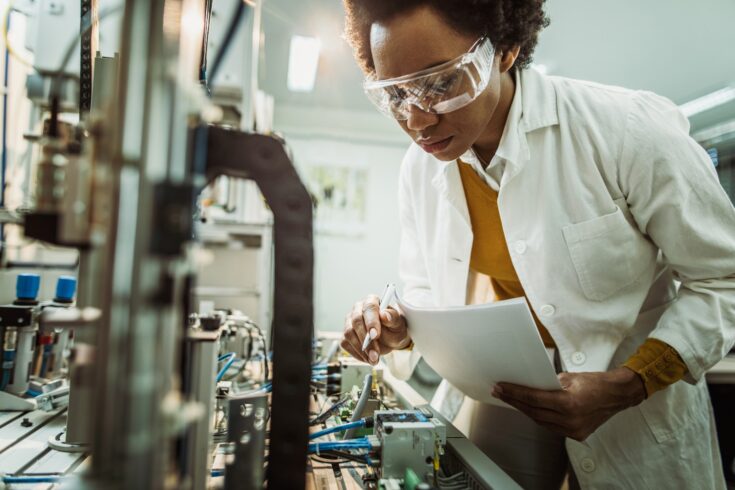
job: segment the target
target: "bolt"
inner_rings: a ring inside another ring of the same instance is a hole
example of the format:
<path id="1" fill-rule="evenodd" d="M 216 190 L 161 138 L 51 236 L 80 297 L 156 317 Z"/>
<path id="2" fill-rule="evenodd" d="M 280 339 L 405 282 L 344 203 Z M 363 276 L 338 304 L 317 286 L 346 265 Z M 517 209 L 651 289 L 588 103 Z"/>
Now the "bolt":
<path id="1" fill-rule="evenodd" d="M 24 427 L 32 427 L 33 425 L 29 418 L 24 418 L 21 423 L 21 426 Z"/>
<path id="2" fill-rule="evenodd" d="M 245 403 L 243 404 L 242 404 L 240 408 L 240 412 L 242 417 L 246 418 L 251 416 L 254 410 L 254 408 L 253 404 Z"/>

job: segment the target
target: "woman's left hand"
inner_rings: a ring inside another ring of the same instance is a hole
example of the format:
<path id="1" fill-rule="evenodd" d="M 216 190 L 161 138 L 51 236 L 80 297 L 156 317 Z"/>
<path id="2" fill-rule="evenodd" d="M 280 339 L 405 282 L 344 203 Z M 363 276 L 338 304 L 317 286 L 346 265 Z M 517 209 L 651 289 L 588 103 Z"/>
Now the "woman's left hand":
<path id="1" fill-rule="evenodd" d="M 572 373 L 564 372 L 557 375 L 563 390 L 549 391 L 535 389 L 507 383 L 498 383 L 493 390 L 492 395 L 523 412 L 540 424 L 559 434 L 582 442 L 607 420 L 620 411 L 644 401 L 646 394 L 644 384 L 638 375 L 628 368 L 622 367 L 606 372 L 582 373 Z"/>

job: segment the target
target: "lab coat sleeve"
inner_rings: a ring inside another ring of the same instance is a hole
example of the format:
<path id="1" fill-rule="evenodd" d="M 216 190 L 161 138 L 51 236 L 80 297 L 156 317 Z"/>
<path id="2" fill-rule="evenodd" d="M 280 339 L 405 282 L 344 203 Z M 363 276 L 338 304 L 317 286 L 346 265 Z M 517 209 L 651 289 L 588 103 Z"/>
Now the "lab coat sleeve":
<path id="1" fill-rule="evenodd" d="M 681 283 L 678 297 L 664 313 L 650 336 L 672 345 L 689 368 L 685 381 L 694 383 L 727 354 L 735 342 L 735 210 L 719 182 L 715 169 L 707 153 L 688 133 L 690 125 L 678 108 L 666 99 L 647 93 L 638 93 L 634 99 L 629 114 L 619 162 L 619 181 L 631 212 L 640 230 L 656 244 Z"/>
<path id="2" fill-rule="evenodd" d="M 403 300 L 408 303 L 420 306 L 428 306 L 432 304 L 432 296 L 422 248 L 418 238 L 416 214 L 413 204 L 414 203 L 411 185 L 411 167 L 415 162 L 415 148 L 411 148 L 407 153 L 402 164 L 399 180 L 399 213 L 401 233 L 400 239 L 399 270 L 402 286 L 399 291 Z M 393 375 L 400 379 L 408 379 L 411 375 L 421 357 L 416 349 L 408 351 L 395 351 L 383 357 Z"/>

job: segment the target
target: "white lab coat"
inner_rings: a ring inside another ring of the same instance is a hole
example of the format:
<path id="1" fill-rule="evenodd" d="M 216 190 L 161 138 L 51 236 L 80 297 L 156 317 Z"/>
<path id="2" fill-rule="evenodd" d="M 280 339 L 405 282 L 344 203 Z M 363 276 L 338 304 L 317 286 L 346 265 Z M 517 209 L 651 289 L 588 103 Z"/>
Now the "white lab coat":
<path id="1" fill-rule="evenodd" d="M 564 369 L 571 372 L 605 371 L 620 365 L 649 337 L 660 339 L 675 348 L 688 367 L 688 377 L 613 417 L 584 442 L 567 439 L 567 451 L 582 488 L 725 488 L 710 403 L 703 374 L 725 356 L 735 341 L 735 210 L 723 190 L 707 153 L 688 136 L 689 123 L 671 102 L 655 94 L 542 75 L 530 69 L 517 74 L 521 110 L 508 120 L 496 157 L 505 159 L 498 205 L 513 264 L 532 307 L 557 344 Z M 448 306 L 465 304 L 473 234 L 457 164 L 438 161 L 413 144 L 403 162 L 400 179 L 401 254 L 400 267 L 404 299 L 418 305 Z M 419 353 L 389 355 L 389 365 L 405 377 L 415 365 Z"/>

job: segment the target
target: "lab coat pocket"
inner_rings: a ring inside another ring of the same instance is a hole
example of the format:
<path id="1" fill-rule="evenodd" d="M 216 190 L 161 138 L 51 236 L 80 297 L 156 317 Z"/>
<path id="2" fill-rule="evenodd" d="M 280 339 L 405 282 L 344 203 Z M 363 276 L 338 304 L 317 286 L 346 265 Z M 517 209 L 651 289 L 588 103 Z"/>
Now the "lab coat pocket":
<path id="1" fill-rule="evenodd" d="M 683 382 L 678 382 L 654 394 L 639 405 L 640 410 L 657 443 L 663 443 L 675 437 L 681 429 L 695 422 L 695 426 L 706 424 L 708 419 L 709 409 L 708 395 L 704 381 L 700 381 L 696 386 Z M 706 428 L 701 429 L 706 432 Z"/>
<path id="2" fill-rule="evenodd" d="M 654 265 L 656 253 L 655 249 L 626 219 L 619 207 L 613 213 L 582 222 L 563 227 L 563 234 L 584 295 L 590 300 L 601 301 L 634 283 L 640 276 Z"/>

